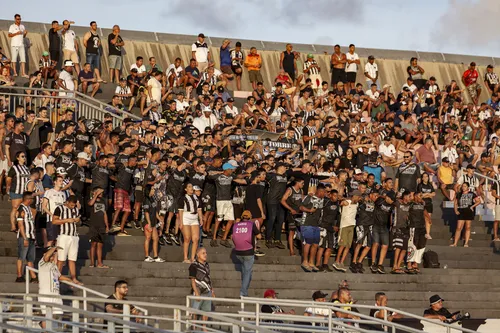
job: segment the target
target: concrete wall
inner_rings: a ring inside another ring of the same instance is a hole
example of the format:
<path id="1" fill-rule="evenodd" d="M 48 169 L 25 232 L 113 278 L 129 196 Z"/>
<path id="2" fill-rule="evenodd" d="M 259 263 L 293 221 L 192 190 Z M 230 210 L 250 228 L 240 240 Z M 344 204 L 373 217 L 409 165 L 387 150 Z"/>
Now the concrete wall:
<path id="1" fill-rule="evenodd" d="M 460 81 L 461 75 L 467 68 L 468 64 L 472 61 L 477 62 L 479 71 L 482 77 L 485 71 L 486 65 L 500 63 L 500 59 L 489 57 L 477 57 L 436 53 L 425 53 L 413 51 L 405 51 L 366 49 L 358 48 L 357 52 L 361 58 L 361 65 L 358 72 L 358 82 L 364 82 L 363 70 L 368 55 L 372 54 L 376 57 L 380 72 L 379 76 L 382 84 L 389 83 L 393 88 L 393 92 L 398 92 L 406 81 L 406 69 L 409 63 L 409 59 L 414 56 L 420 59 L 419 63 L 426 72 L 424 77 L 435 76 L 439 85 L 442 87 L 453 79 Z M 146 59 L 150 56 L 155 56 L 164 69 L 177 57 L 181 57 L 186 65 L 191 57 L 190 44 L 196 40 L 195 36 L 178 35 L 131 31 L 122 30 L 121 34 L 126 43 L 125 48 L 124 62 L 125 74 L 129 73 L 128 69 L 135 61 L 135 57 L 141 55 Z M 262 73 L 266 86 L 270 88 L 278 69 L 280 50 L 284 50 L 285 43 L 242 40 L 245 55 L 251 46 L 256 46 L 263 59 L 263 66 Z M 30 46 L 28 50 L 29 68 L 31 72 L 35 69 L 42 51 L 48 49 L 48 41 L 47 32 L 51 25 L 47 24 L 25 22 L 29 33 L 27 37 Z M 306 53 L 314 53 L 317 60 L 321 66 L 323 79 L 330 81 L 329 64 L 329 55 L 332 51 L 332 46 L 294 44 L 294 49 L 300 52 L 304 61 Z M 4 50 L 10 57 L 9 42 L 7 31 L 10 21 L 0 21 L 0 45 L 4 45 Z M 219 65 L 219 47 L 223 39 L 213 37 L 208 39 L 216 64 Z M 107 39 L 110 29 L 100 29 L 101 37 L 103 41 L 103 54 L 108 55 Z M 74 26 L 73 29 L 80 38 L 80 50 L 84 50 L 81 39 L 88 28 Z M 108 77 L 108 58 L 103 56 L 101 60 L 104 79 Z M 245 72 L 242 81 L 242 89 L 248 91 L 252 89 Z M 484 87 L 481 100 L 485 101 L 489 97 Z M 83 63 L 85 59 L 84 54 L 80 52 L 81 58 Z M 234 85 L 229 87 L 234 90 Z M 233 39 L 233 43 L 238 39 Z"/>

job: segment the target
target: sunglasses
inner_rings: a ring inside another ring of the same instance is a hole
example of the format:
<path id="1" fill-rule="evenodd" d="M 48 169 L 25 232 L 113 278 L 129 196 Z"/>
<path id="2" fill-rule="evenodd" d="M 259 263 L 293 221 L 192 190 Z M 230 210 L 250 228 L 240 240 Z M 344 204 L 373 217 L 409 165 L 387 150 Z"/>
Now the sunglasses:
<path id="1" fill-rule="evenodd" d="M 404 156 L 404 158 L 411 158 L 411 156 Z"/>

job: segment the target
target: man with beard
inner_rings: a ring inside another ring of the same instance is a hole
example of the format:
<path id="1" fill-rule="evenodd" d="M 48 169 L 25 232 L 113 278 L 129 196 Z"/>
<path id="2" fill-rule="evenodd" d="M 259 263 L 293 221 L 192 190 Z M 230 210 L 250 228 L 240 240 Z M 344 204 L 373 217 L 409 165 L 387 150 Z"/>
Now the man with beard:
<path id="1" fill-rule="evenodd" d="M 397 191 L 402 188 L 403 188 L 411 192 L 416 192 L 417 188 L 417 181 L 420 177 L 421 173 L 420 167 L 416 164 L 412 162 L 413 152 L 408 151 L 403 154 L 404 161 L 398 168 L 397 172 L 396 172 L 394 188 L 396 192 Z"/>

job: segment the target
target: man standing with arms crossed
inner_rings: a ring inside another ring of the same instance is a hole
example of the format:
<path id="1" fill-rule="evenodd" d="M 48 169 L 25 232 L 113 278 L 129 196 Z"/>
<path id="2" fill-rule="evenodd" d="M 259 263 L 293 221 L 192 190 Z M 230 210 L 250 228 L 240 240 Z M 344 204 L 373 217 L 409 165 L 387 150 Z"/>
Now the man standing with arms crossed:
<path id="1" fill-rule="evenodd" d="M 100 52 L 101 42 L 100 37 L 97 31 L 97 25 L 95 21 L 91 21 L 90 24 L 90 30 L 85 34 L 83 39 L 83 43 L 86 49 L 86 60 L 91 66 L 91 70 L 95 73 L 98 83 L 102 82 L 106 83 L 102 79 L 100 75 Z M 83 92 L 86 93 L 86 91 Z"/>
<path id="2" fill-rule="evenodd" d="M 16 22 L 9 27 L 8 36 L 11 40 L 11 52 L 12 66 L 14 73 L 14 77 L 18 76 L 17 71 L 17 62 L 19 57 L 20 63 L 21 76 L 24 78 L 29 78 L 25 71 L 26 55 L 24 43 L 24 38 L 28 32 L 25 28 L 23 24 L 21 24 L 21 17 L 19 14 L 15 14 L 14 18 Z"/>

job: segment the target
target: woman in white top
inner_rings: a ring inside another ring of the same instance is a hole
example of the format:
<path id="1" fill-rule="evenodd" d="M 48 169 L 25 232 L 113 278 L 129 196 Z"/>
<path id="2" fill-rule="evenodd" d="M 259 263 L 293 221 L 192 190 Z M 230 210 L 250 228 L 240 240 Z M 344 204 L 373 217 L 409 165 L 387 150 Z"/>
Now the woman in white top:
<path id="1" fill-rule="evenodd" d="M 158 71 L 149 79 L 147 84 L 148 86 L 148 94 L 147 101 L 148 105 L 155 101 L 160 105 L 161 105 L 162 90 L 162 86 L 160 81 L 163 73 Z"/>
<path id="2" fill-rule="evenodd" d="M 194 193 L 194 188 L 191 183 L 187 183 L 185 187 L 185 192 L 184 196 L 180 197 L 178 202 L 179 212 L 180 228 L 183 235 L 184 243 L 183 241 L 184 259 L 183 263 L 190 263 L 194 262 L 199 240 L 200 226 L 202 223 L 203 219 L 201 203 L 199 199 Z M 189 246 L 192 241 L 191 250 L 191 259 L 188 259 Z"/>

